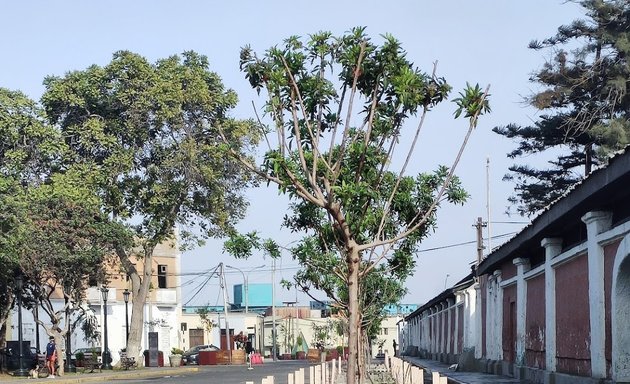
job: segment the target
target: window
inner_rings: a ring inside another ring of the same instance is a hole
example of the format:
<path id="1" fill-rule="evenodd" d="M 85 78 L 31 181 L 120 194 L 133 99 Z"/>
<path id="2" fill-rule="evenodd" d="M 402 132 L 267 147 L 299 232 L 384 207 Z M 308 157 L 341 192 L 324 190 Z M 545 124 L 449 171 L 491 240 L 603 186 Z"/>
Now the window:
<path id="1" fill-rule="evenodd" d="M 167 265 L 158 265 L 158 288 L 167 288 L 167 278 L 166 280 L 167 274 Z"/>
<path id="2" fill-rule="evenodd" d="M 388 329 L 387 328 L 383 328 L 383 335 L 388 335 Z"/>

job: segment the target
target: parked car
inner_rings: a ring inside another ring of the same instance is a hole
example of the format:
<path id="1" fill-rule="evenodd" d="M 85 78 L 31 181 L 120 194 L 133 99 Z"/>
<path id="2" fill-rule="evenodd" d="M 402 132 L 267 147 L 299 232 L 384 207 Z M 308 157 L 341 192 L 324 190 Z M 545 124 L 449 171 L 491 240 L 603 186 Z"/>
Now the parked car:
<path id="1" fill-rule="evenodd" d="M 199 361 L 199 351 L 217 351 L 221 349 L 216 346 L 211 344 L 209 345 L 201 345 L 195 346 L 184 352 L 182 356 L 182 365 L 198 365 Z"/>

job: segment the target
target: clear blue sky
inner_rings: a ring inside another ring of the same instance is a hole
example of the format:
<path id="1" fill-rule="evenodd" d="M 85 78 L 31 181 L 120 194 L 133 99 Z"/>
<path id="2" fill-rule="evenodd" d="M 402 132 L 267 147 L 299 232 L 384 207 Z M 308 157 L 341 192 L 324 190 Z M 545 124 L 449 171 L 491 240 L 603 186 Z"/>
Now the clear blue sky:
<path id="1" fill-rule="evenodd" d="M 464 207 L 448 207 L 439 211 L 437 231 L 421 245 L 423 249 L 436 248 L 475 240 L 474 222 L 478 216 L 486 218 L 486 158 L 490 157 L 490 190 L 491 222 L 520 221 L 520 217 L 508 217 L 503 214 L 513 186 L 500 180 L 512 162 L 504 156 L 514 144 L 490 131 L 495 126 L 514 122 L 525 124 L 536 119 L 536 112 L 523 104 L 523 98 L 536 88 L 528 80 L 529 74 L 542 65 L 549 52 L 534 52 L 526 48 L 529 40 L 551 36 L 559 26 L 581 16 L 580 6 L 559 0 L 489 1 L 328 1 L 157 1 L 153 0 L 115 1 L 5 1 L 0 14 L 0 87 L 20 90 L 37 100 L 43 91 L 42 80 L 46 75 L 63 75 L 66 71 L 83 69 L 92 64 L 106 65 L 116 50 L 127 49 L 143 55 L 151 61 L 192 49 L 209 56 L 212 70 L 218 72 L 227 86 L 237 91 L 241 102 L 233 115 L 244 118 L 252 116 L 251 102 L 262 103 L 238 69 L 239 48 L 249 43 L 257 52 L 266 49 L 290 35 L 306 35 L 323 29 L 339 34 L 354 26 L 367 26 L 370 36 L 391 33 L 401 41 L 411 60 L 428 72 L 438 60 L 438 73 L 446 78 L 456 91 L 461 90 L 467 81 L 491 86 L 492 115 L 482 118 L 457 171 L 472 198 Z M 466 275 L 476 255 L 475 244 L 419 253 L 418 270 L 407 285 L 410 291 L 404 302 L 422 303 L 444 289 L 445 281 L 453 283 Z M 465 122 L 452 120 L 453 103 L 445 103 L 430 115 L 420 139 L 422 143 L 414 159 L 414 171 L 432 171 L 437 164 L 450 165 L 466 128 Z M 256 230 L 284 245 L 296 238 L 279 228 L 286 204 L 273 187 L 249 191 L 251 206 L 248 217 L 241 225 L 242 230 Z M 258 256 L 248 261 L 235 261 L 221 254 L 222 243 L 215 241 L 183 256 L 183 270 L 188 272 L 205 270 L 223 261 L 245 270 L 269 262 Z M 215 303 L 218 297 L 216 285 L 211 285 L 193 304 Z M 285 255 L 277 278 L 290 278 L 296 264 Z M 522 225 L 492 224 L 492 236 L 518 231 Z M 270 271 L 250 274 L 250 282 L 270 282 Z M 241 283 L 240 274 L 229 274 L 228 285 Z M 294 293 L 281 293 L 279 299 L 294 297 Z M 491 243 L 496 247 L 504 238 Z M 192 288 L 183 290 L 187 296 Z"/>

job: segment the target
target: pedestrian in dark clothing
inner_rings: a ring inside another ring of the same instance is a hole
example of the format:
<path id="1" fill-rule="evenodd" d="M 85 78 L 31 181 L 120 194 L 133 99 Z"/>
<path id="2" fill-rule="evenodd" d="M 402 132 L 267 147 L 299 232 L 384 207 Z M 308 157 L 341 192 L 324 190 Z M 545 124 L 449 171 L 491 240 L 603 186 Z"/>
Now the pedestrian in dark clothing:
<path id="1" fill-rule="evenodd" d="M 50 335 L 49 342 L 46 347 L 46 363 L 50 373 L 50 377 L 55 378 L 55 368 L 57 357 L 56 346 L 54 337 Z"/>

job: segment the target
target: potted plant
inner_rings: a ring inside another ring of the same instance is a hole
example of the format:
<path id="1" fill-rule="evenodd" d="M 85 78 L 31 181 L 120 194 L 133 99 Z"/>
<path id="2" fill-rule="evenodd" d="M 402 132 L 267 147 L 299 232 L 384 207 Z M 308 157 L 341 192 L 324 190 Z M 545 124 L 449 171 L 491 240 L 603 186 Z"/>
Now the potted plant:
<path id="1" fill-rule="evenodd" d="M 301 334 L 297 336 L 296 341 L 296 347 L 297 345 L 296 353 L 296 357 L 297 359 L 302 360 L 306 359 L 306 353 L 304 350 L 304 342 L 302 334 L 300 333 Z"/>
<path id="2" fill-rule="evenodd" d="M 75 366 L 79 367 L 83 367 L 84 365 L 85 354 L 82 352 L 77 352 L 75 356 L 76 359 Z"/>
<path id="3" fill-rule="evenodd" d="M 183 350 L 175 347 L 173 347 L 169 356 L 169 360 L 171 368 L 172 367 L 177 367 L 181 366 L 182 356 L 184 352 Z"/>

